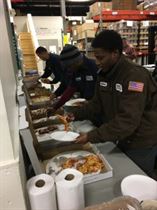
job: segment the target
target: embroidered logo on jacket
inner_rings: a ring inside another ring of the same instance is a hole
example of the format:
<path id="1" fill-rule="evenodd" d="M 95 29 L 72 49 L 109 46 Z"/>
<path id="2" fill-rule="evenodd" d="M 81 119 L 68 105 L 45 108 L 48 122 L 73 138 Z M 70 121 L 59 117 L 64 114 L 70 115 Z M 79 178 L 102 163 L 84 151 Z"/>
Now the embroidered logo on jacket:
<path id="1" fill-rule="evenodd" d="M 106 82 L 100 82 L 100 86 L 107 87 L 108 85 L 108 83 Z"/>
<path id="2" fill-rule="evenodd" d="M 93 81 L 93 76 L 89 75 L 87 76 L 86 77 L 86 81 Z"/>
<path id="3" fill-rule="evenodd" d="M 115 86 L 116 90 L 120 92 L 124 91 L 123 90 L 122 85 L 117 83 Z"/>
<path id="4" fill-rule="evenodd" d="M 145 83 L 139 82 L 130 81 L 129 83 L 128 90 L 138 92 L 143 92 L 144 84 Z"/>

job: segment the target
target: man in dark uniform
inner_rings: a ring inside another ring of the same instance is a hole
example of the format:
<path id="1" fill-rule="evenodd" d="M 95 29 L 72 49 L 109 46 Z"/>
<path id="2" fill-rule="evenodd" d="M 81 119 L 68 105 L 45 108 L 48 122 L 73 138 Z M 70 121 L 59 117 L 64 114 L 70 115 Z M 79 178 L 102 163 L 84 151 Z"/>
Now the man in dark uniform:
<path id="1" fill-rule="evenodd" d="M 41 60 L 46 61 L 46 67 L 45 67 L 43 75 L 41 77 L 42 82 L 49 84 L 55 84 L 61 81 L 62 80 L 63 68 L 62 64 L 61 63 L 59 55 L 53 53 L 49 53 L 46 48 L 40 46 L 36 49 L 36 53 Z M 54 79 L 51 81 L 48 79 L 47 78 L 52 75 L 53 73 Z"/>
<path id="2" fill-rule="evenodd" d="M 79 97 L 84 98 L 88 100 L 92 98 L 94 94 L 95 86 L 97 77 L 97 73 L 98 69 L 96 64 L 94 60 L 88 58 L 84 55 L 81 54 L 79 50 L 75 46 L 68 44 L 63 49 L 60 55 L 61 60 L 64 67 L 65 72 L 64 73 L 63 79 L 60 86 L 56 91 L 54 94 L 57 96 L 62 95 L 60 99 L 57 104 L 54 105 L 54 110 L 58 109 L 61 106 L 67 101 L 77 92 L 79 93 Z M 65 87 L 66 87 L 65 91 L 63 91 Z M 64 88 L 62 89 L 62 84 Z"/>
<path id="3" fill-rule="evenodd" d="M 139 66 L 125 58 L 122 54 L 122 40 L 120 36 L 117 32 L 110 30 L 105 30 L 98 35 L 94 40 L 92 44 L 97 62 L 100 68 L 102 69 L 98 76 L 95 95 L 91 101 L 86 105 L 75 111 L 70 115 L 69 113 L 69 118 L 78 120 L 89 119 L 95 114 L 101 113 L 104 123 L 98 128 L 86 134 L 82 134 L 76 139 L 76 143 L 85 143 L 89 141 L 93 143 L 110 141 L 114 142 L 136 163 L 146 172 L 150 175 L 152 175 L 157 154 L 157 86 L 148 71 L 141 66 Z"/>

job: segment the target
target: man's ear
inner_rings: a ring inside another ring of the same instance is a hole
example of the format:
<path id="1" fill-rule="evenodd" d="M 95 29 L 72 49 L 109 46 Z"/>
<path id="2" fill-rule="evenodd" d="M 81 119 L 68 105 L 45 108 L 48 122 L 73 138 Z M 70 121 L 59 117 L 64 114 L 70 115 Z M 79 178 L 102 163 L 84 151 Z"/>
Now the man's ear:
<path id="1" fill-rule="evenodd" d="M 118 50 L 114 50 L 113 53 L 113 57 L 116 58 L 118 57 L 120 53 L 119 52 Z"/>

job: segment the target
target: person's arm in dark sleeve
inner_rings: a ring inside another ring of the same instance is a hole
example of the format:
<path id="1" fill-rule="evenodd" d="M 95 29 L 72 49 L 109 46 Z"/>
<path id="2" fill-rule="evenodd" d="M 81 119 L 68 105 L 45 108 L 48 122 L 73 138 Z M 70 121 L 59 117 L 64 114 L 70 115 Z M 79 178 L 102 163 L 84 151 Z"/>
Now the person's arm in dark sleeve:
<path id="1" fill-rule="evenodd" d="M 51 82 L 51 84 L 55 84 L 61 81 L 63 76 L 63 71 L 59 65 L 56 65 L 54 71 L 51 73 L 53 73 L 55 77 L 54 78 Z M 60 67 L 60 68 L 59 69 L 59 67 Z"/>
<path id="2" fill-rule="evenodd" d="M 53 72 L 49 71 L 49 67 L 47 62 L 46 61 L 46 66 L 44 70 L 44 72 L 41 76 L 41 78 L 48 78 L 52 73 Z"/>
<path id="3" fill-rule="evenodd" d="M 60 99 L 59 100 L 54 106 L 53 108 L 56 110 L 66 103 L 73 95 L 76 91 L 77 88 L 72 86 L 69 86 L 64 92 Z"/>
<path id="4" fill-rule="evenodd" d="M 79 107 L 79 109 L 74 110 L 72 113 L 74 114 L 75 120 L 83 120 L 87 119 L 91 120 L 94 119 L 94 116 L 97 115 L 102 112 L 100 101 L 99 90 L 99 82 L 97 82 L 96 85 L 95 89 L 95 93 L 93 97 L 89 102 L 89 103 L 83 106 L 84 107 Z"/>
<path id="5" fill-rule="evenodd" d="M 63 77 L 63 66 L 61 64 L 60 60 L 57 58 L 55 61 L 53 72 L 53 73 L 55 77 L 51 83 L 51 84 L 55 84 L 61 81 Z"/>
<path id="6" fill-rule="evenodd" d="M 88 133 L 88 139 L 90 142 L 94 142 L 94 143 L 102 141 L 102 142 L 107 141 L 113 141 L 122 140 L 131 135 L 137 129 L 140 124 L 141 117 L 143 113 L 146 102 L 146 96 L 148 93 L 147 86 L 147 82 L 145 78 L 142 78 L 142 75 L 137 73 L 135 78 L 135 76 L 130 77 L 125 83 L 125 84 L 123 88 L 123 92 L 120 101 L 121 99 L 119 106 L 119 110 L 115 117 L 108 123 L 104 124 L 98 128 Z M 129 90 L 129 82 L 132 81 L 138 82 L 143 86 L 143 90 L 141 92 Z"/>
<path id="7" fill-rule="evenodd" d="M 56 96 L 57 97 L 62 95 L 66 88 L 65 82 L 63 80 L 60 85 L 54 93 Z"/>
<path id="8" fill-rule="evenodd" d="M 42 76 L 41 74 L 41 78 L 48 78 L 50 76 L 48 72 L 49 71 L 44 70 L 44 72 Z"/>

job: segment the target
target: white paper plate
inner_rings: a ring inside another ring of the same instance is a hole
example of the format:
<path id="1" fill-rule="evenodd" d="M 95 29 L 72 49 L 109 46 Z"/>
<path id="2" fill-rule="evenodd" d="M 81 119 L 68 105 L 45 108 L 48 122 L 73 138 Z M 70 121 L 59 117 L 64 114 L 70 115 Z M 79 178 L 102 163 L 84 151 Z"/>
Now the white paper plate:
<path id="1" fill-rule="evenodd" d="M 83 98 L 79 98 L 77 99 L 70 100 L 64 104 L 66 105 L 64 106 L 78 106 L 73 103 L 80 102 L 85 102 L 87 100 Z"/>
<path id="2" fill-rule="evenodd" d="M 139 201 L 148 200 L 156 200 L 157 198 L 157 182 L 151 178 L 143 175 L 131 175 L 124 178 L 121 183 L 121 190 L 123 195 L 128 195 L 133 197 L 139 200 Z"/>
<path id="3" fill-rule="evenodd" d="M 55 131 L 57 132 L 53 132 L 51 135 L 51 138 L 58 141 L 68 142 L 69 141 L 73 141 L 80 135 L 78 133 L 69 131 L 68 132 L 66 131 Z"/>

